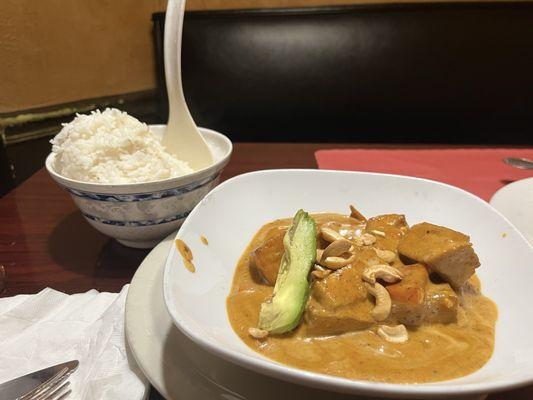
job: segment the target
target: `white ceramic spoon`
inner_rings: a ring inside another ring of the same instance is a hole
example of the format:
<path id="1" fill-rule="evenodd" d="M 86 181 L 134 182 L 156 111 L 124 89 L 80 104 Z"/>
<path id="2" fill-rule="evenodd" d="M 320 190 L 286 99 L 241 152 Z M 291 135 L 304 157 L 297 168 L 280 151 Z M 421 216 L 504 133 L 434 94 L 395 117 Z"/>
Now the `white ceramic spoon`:
<path id="1" fill-rule="evenodd" d="M 197 171 L 212 165 L 213 161 L 208 145 L 200 134 L 186 104 L 182 86 L 181 71 L 181 49 L 183 22 L 185 6 L 185 0 L 168 0 L 165 22 L 164 39 L 164 61 L 169 107 L 169 116 L 167 126 L 162 141 L 167 150 L 178 158 L 189 163 L 190 167 Z"/>

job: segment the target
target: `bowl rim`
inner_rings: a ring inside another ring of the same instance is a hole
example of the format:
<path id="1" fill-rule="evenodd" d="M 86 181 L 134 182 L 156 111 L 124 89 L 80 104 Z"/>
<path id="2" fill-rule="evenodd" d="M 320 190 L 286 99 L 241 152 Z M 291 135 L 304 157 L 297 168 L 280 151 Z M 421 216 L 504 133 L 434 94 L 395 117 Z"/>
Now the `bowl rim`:
<path id="1" fill-rule="evenodd" d="M 529 177 L 528 177 L 514 181 L 502 187 L 495 192 L 491 197 L 488 203 L 492 205 L 493 200 L 497 200 L 501 195 L 502 193 L 506 193 L 509 190 L 514 190 L 515 187 L 528 186 L 533 186 L 533 176 Z"/>
<path id="2" fill-rule="evenodd" d="M 432 398 L 446 396 L 455 397 L 469 395 L 479 395 L 521 387 L 533 383 L 533 370 L 529 377 L 516 380 L 510 379 L 498 382 L 464 383 L 453 385 L 441 385 L 450 380 L 419 384 L 408 384 L 388 383 L 350 379 L 308 371 L 284 365 L 270 359 L 258 359 L 246 354 L 230 350 L 219 346 L 202 336 L 197 334 L 179 315 L 173 304 L 169 281 L 171 256 L 176 248 L 172 245 L 165 267 L 163 285 L 165 304 L 175 326 L 190 339 L 198 345 L 221 358 L 259 373 L 286 381 L 304 384 L 311 387 L 345 393 L 364 395 L 377 395 L 390 398 Z M 294 172 L 382 176 L 391 176 L 401 179 L 430 182 L 437 185 L 447 187 L 460 192 L 472 198 L 484 207 L 488 207 L 500 217 L 504 219 L 530 249 L 533 249 L 525 237 L 506 217 L 488 203 L 477 196 L 463 189 L 444 183 L 428 179 L 402 175 L 368 172 L 310 169 L 274 169 L 255 171 L 242 174 L 225 181 L 212 190 L 207 196 L 246 176 L 255 175 Z M 195 216 L 202 201 L 191 212 L 182 225 L 186 227 L 190 218 Z M 180 238 L 183 233 L 181 228 L 175 238 Z"/>
<path id="3" fill-rule="evenodd" d="M 225 135 L 212 129 L 199 127 L 200 132 L 204 135 L 216 137 L 224 142 L 224 153 L 220 160 L 207 167 L 189 174 L 177 177 L 154 181 L 130 183 L 116 183 L 112 184 L 106 183 L 87 182 L 65 177 L 54 170 L 52 165 L 56 153 L 50 152 L 45 161 L 45 167 L 49 174 L 60 184 L 68 188 L 76 188 L 83 187 L 83 191 L 98 193 L 108 192 L 111 190 L 119 190 L 125 194 L 136 193 L 143 193 L 162 190 L 166 188 L 172 188 L 198 180 L 215 172 L 222 169 L 228 162 L 233 150 L 233 145 L 230 139 Z M 149 128 L 164 128 L 167 124 L 149 124 Z M 148 187 L 153 185 L 153 190 Z"/>

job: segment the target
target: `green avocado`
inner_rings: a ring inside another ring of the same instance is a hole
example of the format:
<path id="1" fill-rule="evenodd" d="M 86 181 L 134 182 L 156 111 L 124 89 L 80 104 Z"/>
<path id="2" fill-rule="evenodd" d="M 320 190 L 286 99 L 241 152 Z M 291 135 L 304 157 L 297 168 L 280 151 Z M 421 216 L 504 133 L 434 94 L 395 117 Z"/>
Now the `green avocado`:
<path id="1" fill-rule="evenodd" d="M 285 252 L 282 258 L 272 297 L 261 305 L 258 327 L 274 334 L 280 334 L 291 331 L 299 324 L 302 315 L 308 298 L 310 285 L 308 279 L 308 275 L 316 259 L 317 235 L 316 223 L 305 211 L 299 210 L 294 217 L 292 225 L 285 235 L 283 240 Z"/>

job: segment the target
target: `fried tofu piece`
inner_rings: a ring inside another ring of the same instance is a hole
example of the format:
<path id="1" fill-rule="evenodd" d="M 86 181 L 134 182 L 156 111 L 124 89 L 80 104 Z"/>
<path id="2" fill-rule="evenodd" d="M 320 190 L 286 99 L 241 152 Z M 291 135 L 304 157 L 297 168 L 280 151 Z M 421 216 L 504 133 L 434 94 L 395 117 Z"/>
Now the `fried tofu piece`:
<path id="1" fill-rule="evenodd" d="M 457 314 L 459 303 L 458 296 L 448 283 L 443 283 L 439 284 L 429 283 L 427 290 L 425 306 L 425 322 L 432 323 L 449 323 L 457 321 Z"/>
<path id="2" fill-rule="evenodd" d="M 374 306 L 372 302 L 367 299 L 359 303 L 335 309 L 329 309 L 320 304 L 316 299 L 311 298 L 307 306 L 304 316 L 306 324 L 306 333 L 313 336 L 321 336 L 342 334 L 343 333 L 367 329 L 373 326 L 375 322 L 371 315 L 371 312 Z"/>
<path id="3" fill-rule="evenodd" d="M 408 229 L 408 225 L 406 221 L 405 216 L 401 214 L 385 214 L 379 215 L 368 219 L 367 224 L 367 229 L 377 229 L 379 230 L 385 227 L 393 227 L 399 229 L 404 229 L 404 230 Z"/>
<path id="4" fill-rule="evenodd" d="M 353 250 L 357 264 L 358 263 L 363 270 L 365 266 L 366 267 L 374 265 L 383 263 L 383 260 L 378 257 L 374 249 L 370 246 L 356 246 Z"/>
<path id="5" fill-rule="evenodd" d="M 364 264 L 356 263 L 338 270 L 321 280 L 314 283 L 304 317 L 308 334 L 317 336 L 338 334 L 370 328 L 377 323 L 371 315 L 374 305 L 374 301 L 363 286 L 361 276 Z M 458 308 L 458 297 L 448 283 L 435 284 L 431 282 L 427 268 L 423 263 L 397 267 L 404 277 L 401 281 L 393 284 L 383 283 L 389 293 L 392 303 L 390 315 L 386 322 L 390 324 L 402 324 L 410 326 L 419 326 L 423 323 L 448 323 L 456 321 Z"/>
<path id="6" fill-rule="evenodd" d="M 407 233 L 399 242 L 398 250 L 401 255 L 413 261 L 425 264 L 443 279 L 454 287 L 460 287 L 474 274 L 475 270 L 480 264 L 479 260 L 472 247 L 469 236 L 445 227 L 440 226 L 427 223 L 421 223 L 411 227 Z"/>
<path id="7" fill-rule="evenodd" d="M 368 219 L 366 226 L 365 232 L 375 235 L 378 240 L 379 248 L 390 250 L 395 250 L 400 240 L 409 229 L 404 215 L 396 214 L 385 214 L 383 215 L 379 215 Z M 385 236 L 376 235 L 372 232 L 375 231 L 382 232 Z"/>
<path id="8" fill-rule="evenodd" d="M 326 308 L 334 310 L 340 307 L 363 301 L 367 298 L 367 291 L 363 284 L 362 275 L 362 269 L 365 267 L 361 265 L 350 265 L 334 272 L 325 278 L 314 283 L 310 295 Z"/>
<path id="9" fill-rule="evenodd" d="M 331 335 L 365 329 L 370 327 L 376 323 L 370 314 L 374 306 L 370 299 L 361 277 L 363 265 L 356 264 L 338 270 L 321 280 L 314 283 L 311 290 L 311 296 L 306 309 L 305 317 L 307 333 L 311 335 Z"/>
<path id="10" fill-rule="evenodd" d="M 407 325 L 414 326 L 418 326 L 424 323 L 449 323 L 457 321 L 457 315 L 459 302 L 457 294 L 448 283 L 440 283 L 438 284 L 431 282 L 427 268 L 421 264 L 414 264 L 397 268 L 405 276 L 400 282 L 386 286 L 392 300 L 391 314 L 389 318 L 389 322 L 401 323 Z"/>
<path id="11" fill-rule="evenodd" d="M 285 235 L 285 230 L 276 230 L 269 234 L 268 239 L 264 241 L 264 243 L 251 252 L 250 257 L 251 262 L 250 265 L 261 279 L 265 283 L 271 286 L 274 286 L 276 281 L 281 261 L 284 251 L 283 239 Z"/>
<path id="12" fill-rule="evenodd" d="M 401 324 L 418 326 L 424 321 L 426 309 L 425 303 L 426 297 L 426 289 L 429 283 L 429 275 L 425 266 L 420 263 L 396 268 L 403 274 L 403 279 L 399 282 L 385 286 L 388 291 L 391 298 L 392 305 L 391 309 L 390 320 Z"/>

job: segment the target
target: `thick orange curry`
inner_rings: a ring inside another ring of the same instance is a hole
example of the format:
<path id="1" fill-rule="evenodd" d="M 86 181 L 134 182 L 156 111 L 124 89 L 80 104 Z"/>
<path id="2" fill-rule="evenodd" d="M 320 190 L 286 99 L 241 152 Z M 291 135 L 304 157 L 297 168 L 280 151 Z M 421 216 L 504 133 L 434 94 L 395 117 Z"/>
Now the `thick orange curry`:
<path id="1" fill-rule="evenodd" d="M 281 335 L 252 336 L 250 328 L 257 327 L 260 305 L 271 297 L 283 251 L 283 237 L 292 219 L 277 220 L 263 226 L 248 245 L 237 265 L 230 295 L 227 300 L 228 315 L 235 332 L 250 348 L 280 363 L 306 370 L 353 379 L 400 383 L 421 383 L 457 378 L 476 371 L 488 361 L 493 351 L 497 309 L 493 302 L 481 294 L 479 281 L 474 272 L 480 264 L 467 235 L 443 227 L 425 223 L 409 227 L 403 215 L 392 214 L 376 216 L 367 220 L 353 208 L 350 216 L 328 213 L 312 215 L 318 230 L 318 247 L 316 264 L 309 275 L 310 293 L 301 321 L 295 330 Z M 341 255 L 330 251 L 338 239 L 351 242 Z M 335 255 L 324 258 L 324 251 Z"/>

